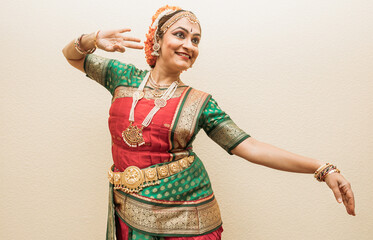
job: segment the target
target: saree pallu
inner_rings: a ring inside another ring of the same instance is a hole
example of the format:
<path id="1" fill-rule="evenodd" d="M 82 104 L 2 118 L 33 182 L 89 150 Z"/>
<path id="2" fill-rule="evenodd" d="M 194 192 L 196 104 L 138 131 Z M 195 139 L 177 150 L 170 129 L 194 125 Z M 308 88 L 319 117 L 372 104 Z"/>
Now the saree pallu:
<path id="1" fill-rule="evenodd" d="M 146 187 L 141 192 L 129 194 L 119 190 L 114 190 L 113 185 L 110 183 L 109 202 L 109 210 L 107 234 L 106 240 L 112 240 L 116 239 L 115 214 L 132 229 L 131 233 L 132 237 L 135 235 L 143 236 L 135 239 L 145 239 L 147 235 L 151 240 L 154 237 L 184 237 L 204 235 L 213 232 L 221 227 L 222 223 L 219 207 L 212 190 L 210 180 L 206 171 L 200 159 L 196 155 L 194 162 L 186 169 L 174 175 L 160 180 L 160 184 L 155 186 Z"/>

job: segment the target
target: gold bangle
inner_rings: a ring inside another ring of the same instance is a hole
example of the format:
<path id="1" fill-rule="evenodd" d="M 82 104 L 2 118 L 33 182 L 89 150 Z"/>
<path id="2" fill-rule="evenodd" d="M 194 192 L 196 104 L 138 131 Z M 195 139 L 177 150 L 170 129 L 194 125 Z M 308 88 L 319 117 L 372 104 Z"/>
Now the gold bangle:
<path id="1" fill-rule="evenodd" d="M 85 51 L 86 50 L 83 50 L 80 46 L 82 37 L 86 34 L 83 34 L 75 40 L 74 44 L 75 48 L 77 51 L 79 53 L 83 55 L 90 54 L 92 54 L 96 49 L 95 47 Z"/>
<path id="2" fill-rule="evenodd" d="M 318 174 L 324 170 L 324 169 L 330 165 L 331 164 L 327 163 L 323 165 L 318 168 L 314 173 L 315 178 L 316 178 Z"/>
<path id="3" fill-rule="evenodd" d="M 332 169 L 332 170 L 328 172 L 322 177 L 321 182 L 325 182 L 326 177 L 330 174 L 333 173 L 340 173 L 340 170 L 336 168 L 334 169 Z"/>
<path id="4" fill-rule="evenodd" d="M 334 165 L 328 163 L 318 168 L 315 173 L 314 176 L 319 182 L 324 182 L 327 175 L 328 175 L 335 172 L 340 173 L 340 170 Z"/>
<path id="5" fill-rule="evenodd" d="M 340 170 L 338 169 L 333 169 L 325 175 L 324 180 L 326 177 L 327 176 L 332 173 L 336 173 L 334 172 L 339 173 L 340 173 Z"/>
<path id="6" fill-rule="evenodd" d="M 98 30 L 95 32 L 94 43 L 95 48 L 98 48 L 97 42 L 97 38 L 100 31 L 101 30 Z"/>

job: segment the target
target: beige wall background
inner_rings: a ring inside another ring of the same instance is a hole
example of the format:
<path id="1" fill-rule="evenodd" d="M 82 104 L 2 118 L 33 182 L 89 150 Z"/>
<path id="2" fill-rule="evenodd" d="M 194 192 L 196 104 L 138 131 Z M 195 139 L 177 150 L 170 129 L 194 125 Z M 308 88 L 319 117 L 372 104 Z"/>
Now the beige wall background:
<path id="1" fill-rule="evenodd" d="M 349 216 L 342 205 L 338 204 L 327 186 L 314 180 L 312 175 L 283 172 L 252 164 L 228 154 L 201 132 L 195 143 L 195 150 L 203 160 L 209 173 L 221 208 L 224 224 L 223 240 L 240 239 L 305 239 L 373 239 L 372 177 L 373 134 L 372 122 L 373 114 L 373 1 L 323 0 L 201 1 L 117 1 L 71 1 L 23 1 L 4 1 L 0 9 L 1 51 L 0 131 L 0 239 L 104 239 L 106 227 L 107 189 L 106 171 L 111 164 L 110 139 L 107 123 L 111 97 L 108 91 L 68 65 L 60 51 L 69 41 L 83 33 L 93 32 L 99 29 L 132 27 L 132 35 L 144 39 L 154 11 L 168 2 L 194 11 L 202 23 L 203 37 L 200 46 L 200 56 L 193 68 L 182 75 L 182 80 L 198 89 L 209 92 L 240 126 L 257 139 L 296 153 L 336 164 L 351 183 L 356 197 L 357 217 Z M 125 54 L 97 52 L 102 55 L 133 63 L 142 68 L 147 68 L 143 51 L 128 50 Z"/>

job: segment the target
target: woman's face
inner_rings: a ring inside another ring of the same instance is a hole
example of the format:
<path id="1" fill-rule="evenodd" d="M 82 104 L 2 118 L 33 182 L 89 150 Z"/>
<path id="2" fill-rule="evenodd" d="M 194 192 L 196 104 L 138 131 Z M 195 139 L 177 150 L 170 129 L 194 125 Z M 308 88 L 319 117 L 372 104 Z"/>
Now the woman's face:
<path id="1" fill-rule="evenodd" d="M 198 23 L 194 23 L 190 22 L 187 18 L 182 18 L 171 26 L 166 32 L 160 42 L 161 49 L 160 50 L 160 55 L 157 60 L 157 64 L 161 63 L 166 65 L 168 69 L 177 71 L 181 71 L 190 68 L 195 61 L 198 56 L 199 52 L 198 46 L 201 38 L 201 31 Z"/>

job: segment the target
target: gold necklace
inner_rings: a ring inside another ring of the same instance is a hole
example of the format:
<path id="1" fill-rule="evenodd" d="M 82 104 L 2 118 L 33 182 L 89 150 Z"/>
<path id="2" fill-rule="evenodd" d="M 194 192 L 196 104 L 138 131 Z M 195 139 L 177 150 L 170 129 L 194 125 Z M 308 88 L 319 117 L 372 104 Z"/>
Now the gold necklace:
<path id="1" fill-rule="evenodd" d="M 160 88 L 170 87 L 171 84 L 167 84 L 161 85 L 156 83 L 153 79 L 151 73 L 149 79 L 150 86 L 154 89 L 152 90 L 151 91 L 152 95 L 156 98 L 160 98 L 162 95 L 162 90 Z M 175 81 L 181 82 L 180 81 L 179 77 L 178 80 Z"/>
<path id="2" fill-rule="evenodd" d="M 142 133 L 142 130 L 150 124 L 152 119 L 159 109 L 166 106 L 168 98 L 169 100 L 176 90 L 179 84 L 178 80 L 173 82 L 168 88 L 160 97 L 155 99 L 154 104 L 155 105 L 145 118 L 140 128 L 134 124 L 134 110 L 136 106 L 138 101 L 144 96 L 143 90 L 150 76 L 150 72 L 149 71 L 143 80 L 139 87 L 137 91 L 135 91 L 132 97 L 133 99 L 131 108 L 129 118 L 130 125 L 122 132 L 122 136 L 124 141 L 128 146 L 133 147 L 138 147 L 145 144 Z"/>

